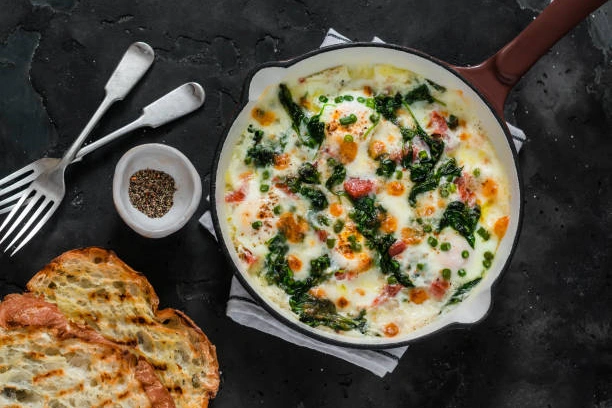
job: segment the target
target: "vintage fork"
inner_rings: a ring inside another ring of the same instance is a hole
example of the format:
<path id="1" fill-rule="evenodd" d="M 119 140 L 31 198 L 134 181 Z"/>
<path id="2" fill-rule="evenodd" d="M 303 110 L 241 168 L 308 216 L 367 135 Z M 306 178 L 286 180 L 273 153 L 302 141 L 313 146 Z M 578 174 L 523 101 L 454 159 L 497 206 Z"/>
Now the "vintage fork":
<path id="1" fill-rule="evenodd" d="M 113 103 L 124 98 L 151 66 L 154 59 L 154 51 L 148 44 L 141 42 L 136 42 L 129 47 L 118 64 L 105 87 L 106 97 L 79 136 L 84 141 L 99 119 Z M 12 193 L 12 195 L 0 200 L 0 214 L 7 213 L 22 196 L 26 187 L 44 172 L 48 171 L 57 166 L 60 160 L 56 158 L 42 158 L 16 171 L 0 180 L 0 198 Z"/>
<path id="2" fill-rule="evenodd" d="M 101 117 L 114 102 L 123 99 L 153 63 L 154 55 L 152 48 L 145 43 L 138 42 L 130 46 L 115 69 L 105 87 L 106 95 L 98 108 L 75 141 L 59 161 L 54 164 L 47 160 L 42 164 L 35 162 L 31 166 L 25 166 L 36 175 L 29 187 L 18 193 L 19 199 L 0 227 L 0 232 L 9 226 L 8 230 L 0 242 L 6 240 L 20 223 L 25 222 L 23 227 L 7 248 L 11 247 L 32 225 L 35 221 L 39 221 L 11 255 L 15 253 L 33 237 L 38 230 L 42 227 L 55 211 L 65 194 L 64 172 L 66 168 L 74 159 L 82 144 Z M 16 180 L 16 184 L 27 185 L 22 180 Z M 30 201 L 20 213 L 26 200 Z M 36 207 L 35 212 L 29 213 Z"/>

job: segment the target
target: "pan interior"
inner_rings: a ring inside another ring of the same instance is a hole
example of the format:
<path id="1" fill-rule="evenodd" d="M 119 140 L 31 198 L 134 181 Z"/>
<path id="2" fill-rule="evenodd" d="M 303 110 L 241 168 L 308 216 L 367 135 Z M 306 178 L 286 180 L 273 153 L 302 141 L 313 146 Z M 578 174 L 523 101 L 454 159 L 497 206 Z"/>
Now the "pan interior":
<path id="1" fill-rule="evenodd" d="M 266 302 L 267 308 L 300 330 L 325 341 L 361 347 L 392 347 L 429 334 L 454 323 L 472 323 L 481 319 L 488 311 L 491 301 L 491 287 L 503 270 L 512 251 L 519 226 L 521 199 L 519 177 L 515 160 L 515 152 L 510 146 L 511 142 L 502 123 L 474 89 L 455 73 L 444 65 L 426 56 L 407 50 L 384 46 L 356 45 L 346 47 L 323 50 L 293 63 L 264 67 L 253 75 L 249 84 L 245 105 L 235 119 L 226 136 L 219 156 L 215 179 L 215 201 L 218 220 L 217 231 L 241 277 L 250 287 L 250 291 L 263 300 L 257 291 L 257 285 L 252 284 L 249 275 L 244 269 L 233 246 L 228 227 L 224 203 L 224 175 L 230 163 L 232 148 L 248 124 L 251 110 L 257 99 L 266 88 L 284 81 L 300 78 L 325 69 L 344 64 L 368 64 L 385 63 L 416 72 L 447 88 L 462 90 L 480 119 L 508 179 L 511 197 L 510 222 L 506 233 L 499 246 L 493 264 L 481 282 L 474 289 L 468 298 L 455 308 L 441 315 L 428 325 L 404 335 L 391 338 L 371 337 L 355 338 L 318 330 L 299 322 L 295 316 L 271 302 Z"/>

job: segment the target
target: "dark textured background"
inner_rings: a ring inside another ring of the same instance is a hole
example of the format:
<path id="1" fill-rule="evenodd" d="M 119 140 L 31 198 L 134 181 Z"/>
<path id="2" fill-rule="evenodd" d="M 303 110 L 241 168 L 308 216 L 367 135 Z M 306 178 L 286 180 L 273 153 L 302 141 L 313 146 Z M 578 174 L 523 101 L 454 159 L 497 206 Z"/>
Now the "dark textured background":
<path id="1" fill-rule="evenodd" d="M 59 157 L 78 134 L 103 97 L 103 86 L 123 51 L 134 41 L 147 41 L 156 51 L 156 62 L 144 79 L 124 101 L 114 105 L 92 136 L 100 136 L 136 117 L 141 107 L 185 81 L 202 82 L 208 94 L 204 109 L 189 117 L 156 130 L 142 130 L 96 152 L 67 171 L 68 191 L 62 206 L 40 234 L 14 258 L 0 257 L 0 295 L 22 290 L 31 276 L 47 262 L 67 249 L 95 245 L 111 248 L 129 264 L 147 275 L 161 297 L 161 305 L 184 309 L 206 332 L 217 347 L 222 373 L 222 387 L 212 407 L 589 407 L 612 408 L 612 189 L 612 123 L 611 16 L 602 11 L 577 27 L 538 62 L 513 91 L 506 105 L 508 119 L 525 130 L 528 138 L 519 160 L 525 187 L 525 215 L 521 238 L 511 265 L 497 287 L 491 314 L 481 323 L 465 330 L 446 331 L 410 346 L 395 372 L 381 379 L 353 365 L 237 325 L 223 315 L 231 278 L 229 268 L 215 242 L 195 219 L 207 208 L 204 202 L 187 227 L 166 239 L 144 239 L 126 227 L 114 210 L 110 191 L 114 166 L 126 149 L 144 142 L 162 142 L 179 148 L 194 162 L 207 188 L 214 147 L 237 106 L 244 77 L 259 62 L 290 58 L 317 47 L 330 26 L 352 38 L 368 42 L 375 34 L 387 41 L 416 48 L 454 64 L 475 64 L 495 52 L 530 22 L 545 1 L 532 0 L 504 1 L 442 0 L 437 2 L 395 1 L 233 0 L 229 1 L 91 0 L 0 0 L 0 177 L 43 155 Z"/>

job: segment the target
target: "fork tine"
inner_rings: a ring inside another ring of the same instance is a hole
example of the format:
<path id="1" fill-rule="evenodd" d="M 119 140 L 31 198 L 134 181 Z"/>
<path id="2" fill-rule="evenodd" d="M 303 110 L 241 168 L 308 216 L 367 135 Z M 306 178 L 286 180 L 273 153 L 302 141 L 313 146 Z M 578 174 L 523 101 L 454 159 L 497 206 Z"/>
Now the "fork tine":
<path id="1" fill-rule="evenodd" d="M 5 234 L 0 240 L 0 244 L 6 240 L 15 229 L 24 219 L 31 211 L 34 207 L 35 203 L 39 201 L 40 197 L 42 197 L 41 193 L 36 192 L 34 198 L 33 196 L 28 204 L 19 215 L 9 228 Z"/>
<path id="2" fill-rule="evenodd" d="M 4 178 L 0 179 L 0 186 L 5 184 L 11 180 L 17 178 L 30 171 L 33 171 L 33 163 L 32 163 L 28 165 L 4 177 Z"/>
<path id="3" fill-rule="evenodd" d="M 21 230 L 17 233 L 11 242 L 7 245 L 6 249 L 11 248 L 18 240 L 29 228 L 35 220 L 39 217 L 42 212 L 47 206 L 51 200 L 47 197 L 40 196 L 44 199 L 43 200 L 40 205 L 28 220 Z M 31 203 L 34 201 L 32 199 Z M 35 201 L 39 201 L 38 199 Z"/>
<path id="4" fill-rule="evenodd" d="M 0 196 L 6 195 L 6 194 L 30 183 L 38 176 L 38 173 L 33 171 L 31 174 L 20 180 L 7 186 L 7 187 L 0 189 Z M 2 184 L 1 182 L 0 185 Z"/>
<path id="5" fill-rule="evenodd" d="M 15 194 L 11 196 L 0 201 L 0 207 L 2 207 L 10 203 L 19 199 L 23 192 L 24 191 L 16 193 Z"/>
<path id="6" fill-rule="evenodd" d="M 54 201 L 53 204 L 44 215 L 38 223 L 17 247 L 10 255 L 11 257 L 17 252 L 26 244 L 31 240 L 33 236 L 37 233 L 53 214 L 58 207 L 61 201 Z M 45 206 L 47 205 L 45 202 Z"/>
<path id="7" fill-rule="evenodd" d="M 32 191 L 32 187 L 30 187 L 24 191 L 22 196 L 20 199 L 6 218 L 0 227 L 0 233 L 15 215 L 23 204 L 24 202 Z"/>

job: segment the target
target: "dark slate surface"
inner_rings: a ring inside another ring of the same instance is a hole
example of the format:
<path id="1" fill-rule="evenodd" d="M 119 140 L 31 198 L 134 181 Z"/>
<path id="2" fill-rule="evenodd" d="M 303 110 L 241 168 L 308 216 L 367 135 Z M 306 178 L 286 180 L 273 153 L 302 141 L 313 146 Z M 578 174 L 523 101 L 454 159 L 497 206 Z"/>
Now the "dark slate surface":
<path id="1" fill-rule="evenodd" d="M 28 279 L 47 262 L 67 249 L 92 245 L 112 248 L 129 264 L 147 275 L 161 297 L 161 305 L 181 308 L 200 324 L 218 348 L 223 384 L 213 407 L 528 407 L 612 407 L 612 262 L 611 258 L 612 226 L 612 74 L 610 68 L 610 15 L 602 12 L 576 28 L 539 61 L 513 91 L 506 105 L 508 118 L 527 132 L 528 140 L 519 158 L 525 190 L 525 217 L 518 249 L 496 292 L 491 313 L 483 322 L 467 329 L 444 332 L 411 345 L 395 372 L 381 379 L 353 365 L 237 325 L 223 315 L 230 282 L 229 266 L 213 239 L 194 219 L 181 231 L 165 239 L 151 240 L 138 236 L 124 224 L 114 210 L 110 191 L 114 166 L 126 149 L 144 142 L 162 142 L 179 148 L 195 163 L 207 189 L 214 148 L 237 105 L 246 72 L 264 61 L 290 58 L 317 47 L 330 25 L 353 39 L 368 41 L 376 34 L 387 41 L 413 47 L 455 64 L 476 64 L 497 50 L 531 21 L 544 0 L 496 1 L 445 0 L 437 2 L 395 1 L 233 0 L 229 1 L 3 0 L 0 8 L 0 176 L 8 173 L 43 155 L 58 156 L 71 143 L 103 97 L 103 85 L 127 45 L 139 39 L 153 45 L 157 56 L 153 68 L 127 99 L 112 108 L 94 133 L 96 138 L 134 118 L 142 106 L 181 83 L 192 80 L 202 83 L 208 92 L 205 107 L 195 115 L 155 130 L 142 130 L 95 153 L 67 171 L 68 192 L 61 208 L 40 234 L 15 258 L 0 257 L 0 295 L 22 290 Z M 202 202 L 198 216 L 207 208 Z"/>

